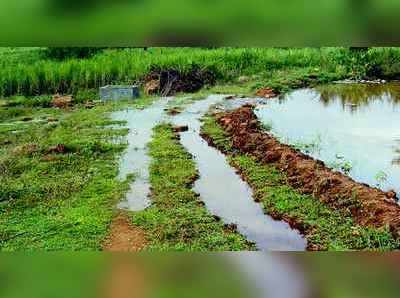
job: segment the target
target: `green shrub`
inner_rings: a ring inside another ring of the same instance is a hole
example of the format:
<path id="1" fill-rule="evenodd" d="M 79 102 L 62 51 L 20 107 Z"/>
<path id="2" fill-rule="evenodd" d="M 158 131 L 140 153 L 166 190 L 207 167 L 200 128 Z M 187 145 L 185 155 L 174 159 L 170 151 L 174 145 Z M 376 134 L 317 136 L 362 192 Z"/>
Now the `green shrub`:
<path id="1" fill-rule="evenodd" d="M 101 51 L 104 48 L 88 47 L 48 47 L 44 52 L 45 57 L 52 59 L 63 60 L 71 58 L 87 58 L 91 57 Z"/>
<path id="2" fill-rule="evenodd" d="M 73 101 L 76 103 L 83 103 L 88 101 L 99 100 L 99 94 L 97 90 L 95 89 L 81 89 L 83 90 L 78 90 L 73 96 Z"/>
<path id="3" fill-rule="evenodd" d="M 20 106 L 33 108 L 31 107 L 41 107 L 45 108 L 51 106 L 51 102 L 52 98 L 53 97 L 44 95 L 44 96 L 25 97 L 23 96 L 16 96 L 9 99 L 6 104 L 9 107 L 16 107 Z"/>

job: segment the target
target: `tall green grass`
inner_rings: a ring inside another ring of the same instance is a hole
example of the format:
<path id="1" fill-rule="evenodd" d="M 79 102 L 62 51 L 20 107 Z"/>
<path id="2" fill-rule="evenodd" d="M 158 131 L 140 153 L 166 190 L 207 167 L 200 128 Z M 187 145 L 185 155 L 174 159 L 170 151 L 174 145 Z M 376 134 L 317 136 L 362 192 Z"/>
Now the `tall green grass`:
<path id="1" fill-rule="evenodd" d="M 370 69 L 379 68 L 383 75 L 396 75 L 400 73 L 400 48 L 371 48 L 367 52 L 355 53 L 345 48 L 308 48 L 290 49 L 268 48 L 218 48 L 214 49 L 194 48 L 150 48 L 147 52 L 142 49 L 109 49 L 88 59 L 71 59 L 64 61 L 47 60 L 40 55 L 36 55 L 36 60 L 32 60 L 32 54 L 26 50 L 20 56 L 20 63 L 13 59 L 9 62 L 6 54 L 0 55 L 0 96 L 21 95 L 30 96 L 43 94 L 62 93 L 74 93 L 81 89 L 95 88 L 112 83 L 132 83 L 139 82 L 152 68 L 172 68 L 185 72 L 189 71 L 195 65 L 212 70 L 216 74 L 218 81 L 229 81 L 241 75 L 262 75 L 272 71 L 289 68 L 315 68 L 323 72 L 337 73 L 342 76 L 357 77 L 364 77 Z M 29 55 L 30 59 L 23 59 L 24 55 Z"/>

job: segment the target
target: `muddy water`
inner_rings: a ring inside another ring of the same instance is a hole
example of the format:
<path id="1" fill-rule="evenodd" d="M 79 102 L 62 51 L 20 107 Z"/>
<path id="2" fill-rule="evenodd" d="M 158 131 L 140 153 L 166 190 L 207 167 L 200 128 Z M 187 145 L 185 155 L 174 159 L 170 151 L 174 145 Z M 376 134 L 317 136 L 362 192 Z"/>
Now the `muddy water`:
<path id="1" fill-rule="evenodd" d="M 268 126 L 272 126 L 272 133 L 285 142 L 296 145 L 306 153 L 325 162 L 329 166 L 347 173 L 357 181 L 379 187 L 386 191 L 393 189 L 400 195 L 400 82 L 380 85 L 352 84 L 337 84 L 320 87 L 316 89 L 306 89 L 293 92 L 283 98 L 269 101 L 267 105 L 261 106 L 256 109 L 256 113 L 260 120 Z"/>
<path id="2" fill-rule="evenodd" d="M 150 159 L 148 155 L 147 145 L 151 139 L 152 135 L 152 129 L 159 123 L 163 121 L 164 109 L 168 102 L 168 99 L 161 99 L 151 106 L 143 110 L 133 109 L 129 109 L 113 113 L 111 117 L 115 120 L 127 121 L 126 127 L 130 129 L 126 139 L 128 146 L 121 159 L 119 167 L 119 179 L 125 180 L 129 174 L 135 174 L 135 180 L 131 184 L 125 200 L 119 203 L 118 208 L 134 211 L 139 211 L 144 209 L 150 205 L 149 192 L 150 194 L 149 169 Z"/>
<path id="3" fill-rule="evenodd" d="M 258 248 L 262 250 L 304 250 L 306 246 L 306 242 L 296 230 L 292 230 L 287 223 L 280 221 L 276 221 L 263 213 L 261 206 L 253 201 L 251 188 L 235 173 L 233 168 L 229 165 L 224 155 L 207 144 L 199 135 L 201 124 L 199 119 L 207 112 L 212 105 L 224 102 L 228 107 L 238 105 L 238 103 L 223 101 L 223 96 L 211 96 L 204 100 L 198 101 L 186 108 L 184 112 L 172 118 L 174 125 L 189 125 L 189 131 L 181 133 L 181 144 L 193 155 L 201 177 L 195 183 L 194 190 L 199 194 L 212 214 L 220 216 L 224 223 L 235 223 L 240 233 L 246 236 L 248 240 L 255 242 Z"/>

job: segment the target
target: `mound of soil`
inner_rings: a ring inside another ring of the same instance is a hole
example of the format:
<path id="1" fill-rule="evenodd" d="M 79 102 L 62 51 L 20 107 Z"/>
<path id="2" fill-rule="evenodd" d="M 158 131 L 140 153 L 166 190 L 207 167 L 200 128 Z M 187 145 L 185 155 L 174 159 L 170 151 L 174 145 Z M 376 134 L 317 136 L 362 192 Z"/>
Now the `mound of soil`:
<path id="1" fill-rule="evenodd" d="M 174 69 L 153 69 L 145 78 L 145 91 L 148 95 L 155 94 L 159 94 L 163 96 L 169 96 L 181 92 L 191 93 L 196 92 L 206 85 L 214 85 L 216 80 L 216 75 L 211 71 L 206 69 L 202 69 L 196 66 L 191 68 L 189 71 L 184 72 Z"/>
<path id="2" fill-rule="evenodd" d="M 273 89 L 269 88 L 261 88 L 256 91 L 255 95 L 259 97 L 267 98 L 267 99 L 276 97 L 278 95 Z"/>
<path id="3" fill-rule="evenodd" d="M 69 96 L 62 96 L 58 94 L 57 94 L 52 97 L 51 104 L 53 107 L 60 108 L 64 109 L 71 106 L 72 104 L 72 96 L 68 95 Z"/>
<path id="4" fill-rule="evenodd" d="M 311 195 L 333 208 L 342 210 L 346 212 L 350 212 L 357 223 L 364 226 L 384 227 L 388 226 L 395 237 L 400 237 L 400 208 L 392 191 L 387 193 L 364 184 L 358 183 L 349 177 L 328 168 L 322 161 L 316 160 L 287 145 L 281 143 L 272 136 L 262 130 L 259 122 L 251 106 L 245 106 L 232 112 L 216 114 L 218 123 L 231 135 L 234 149 L 252 155 L 259 161 L 266 164 L 271 164 L 285 173 L 289 184 L 302 193 Z"/>

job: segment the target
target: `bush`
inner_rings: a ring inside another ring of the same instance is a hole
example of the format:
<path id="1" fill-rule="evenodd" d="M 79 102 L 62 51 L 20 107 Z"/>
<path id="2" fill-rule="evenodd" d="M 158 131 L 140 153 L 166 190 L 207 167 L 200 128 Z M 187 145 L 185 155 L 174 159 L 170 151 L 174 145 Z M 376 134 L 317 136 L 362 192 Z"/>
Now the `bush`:
<path id="1" fill-rule="evenodd" d="M 50 59 L 63 60 L 71 58 L 89 58 L 101 51 L 104 48 L 88 47 L 49 47 L 51 48 L 47 48 L 44 52 L 45 57 Z"/>
<path id="2" fill-rule="evenodd" d="M 100 99 L 98 90 L 96 89 L 82 89 L 84 90 L 79 90 L 73 95 L 73 99 L 74 103 L 83 103 L 89 101 L 99 100 Z"/>
<path id="3" fill-rule="evenodd" d="M 34 107 L 41 107 L 43 108 L 50 107 L 52 98 L 51 96 L 40 96 L 30 97 L 16 96 L 12 98 L 11 98 L 7 101 L 6 106 L 11 107 L 16 107 L 20 106 L 33 108 Z"/>

